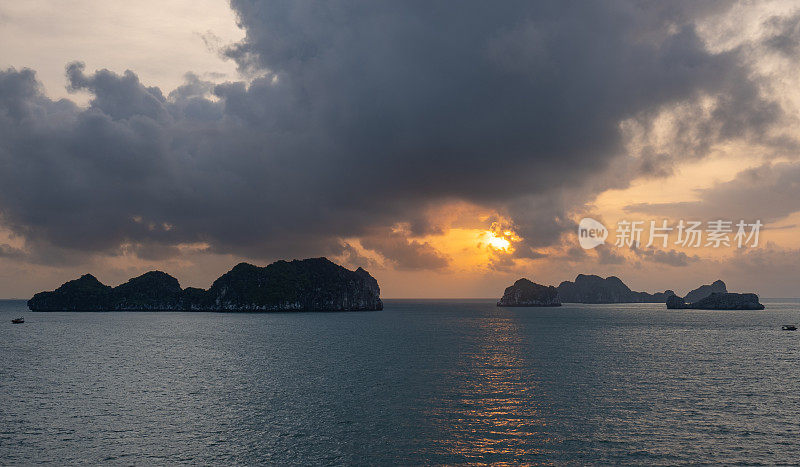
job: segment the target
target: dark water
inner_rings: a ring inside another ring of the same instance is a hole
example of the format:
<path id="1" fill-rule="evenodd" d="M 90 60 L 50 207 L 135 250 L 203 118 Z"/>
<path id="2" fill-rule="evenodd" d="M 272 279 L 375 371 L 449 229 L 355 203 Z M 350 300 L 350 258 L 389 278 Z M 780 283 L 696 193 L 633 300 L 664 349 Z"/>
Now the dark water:
<path id="1" fill-rule="evenodd" d="M 0 302 L 0 464 L 56 463 L 165 464 L 183 463 L 246 464 L 595 463 L 793 463 L 800 460 L 800 332 L 780 331 L 781 323 L 800 323 L 800 302 L 768 301 L 764 312 L 665 311 L 661 305 L 565 306 L 559 309 L 497 309 L 491 301 L 387 301 L 383 312 L 322 314 L 106 313 L 25 313 L 23 302 Z M 27 323 L 12 326 L 10 318 L 24 314 Z"/>

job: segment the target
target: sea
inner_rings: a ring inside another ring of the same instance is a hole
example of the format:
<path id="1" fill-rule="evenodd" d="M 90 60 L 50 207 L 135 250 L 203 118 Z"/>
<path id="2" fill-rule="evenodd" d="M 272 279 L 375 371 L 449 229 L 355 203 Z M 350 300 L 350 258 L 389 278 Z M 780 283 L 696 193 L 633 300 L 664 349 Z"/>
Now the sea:
<path id="1" fill-rule="evenodd" d="M 666 310 L 661 304 L 567 305 L 557 308 L 500 308 L 488 300 L 385 300 L 384 311 L 331 313 L 28 312 L 23 301 L 0 301 L 0 465 L 54 464 L 153 465 L 197 464 L 346 465 L 524 464 L 569 465 L 626 464 L 795 464 L 800 458 L 800 332 L 781 331 L 782 324 L 800 324 L 800 300 L 764 300 L 765 311 Z M 25 317 L 25 324 L 11 324 L 15 317 Z"/>

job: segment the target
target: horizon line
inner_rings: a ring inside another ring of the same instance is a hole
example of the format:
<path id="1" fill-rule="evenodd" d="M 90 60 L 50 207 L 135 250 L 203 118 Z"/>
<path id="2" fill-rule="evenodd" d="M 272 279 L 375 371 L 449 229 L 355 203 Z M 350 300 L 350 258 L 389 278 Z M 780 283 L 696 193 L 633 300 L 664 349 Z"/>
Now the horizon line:
<path id="1" fill-rule="evenodd" d="M 381 300 L 499 300 L 499 297 L 380 297 Z M 785 299 L 800 300 L 800 297 L 765 297 L 759 296 L 759 299 L 772 300 Z M 601 303 L 604 305 L 648 303 L 658 304 L 662 302 L 619 302 L 615 303 Z M 25 301 L 30 300 L 30 298 L 0 298 L 0 301 Z M 586 304 L 597 305 L 600 303 L 565 302 L 561 302 L 565 303 Z"/>

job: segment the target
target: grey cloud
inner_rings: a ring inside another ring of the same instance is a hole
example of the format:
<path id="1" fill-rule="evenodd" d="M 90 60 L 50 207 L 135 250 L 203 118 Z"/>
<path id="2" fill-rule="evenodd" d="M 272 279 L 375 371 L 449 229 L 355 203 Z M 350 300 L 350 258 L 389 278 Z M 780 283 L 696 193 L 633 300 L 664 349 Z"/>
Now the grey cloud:
<path id="1" fill-rule="evenodd" d="M 207 31 L 203 33 L 197 32 L 195 33 L 203 42 L 208 51 L 216 54 L 223 53 L 224 45 L 224 41 L 217 35 L 211 30 L 207 30 Z"/>
<path id="2" fill-rule="evenodd" d="M 361 244 L 365 248 L 376 252 L 392 262 L 400 270 L 438 269 L 445 268 L 449 263 L 448 258 L 439 253 L 430 243 L 407 239 L 403 233 L 387 231 L 373 233 L 361 239 Z"/>
<path id="3" fill-rule="evenodd" d="M 657 263 L 678 267 L 688 266 L 691 262 L 697 262 L 700 258 L 696 255 L 688 255 L 684 252 L 670 249 L 666 250 L 652 248 L 648 249 L 633 249 L 634 252 L 640 259 L 647 260 Z"/>
<path id="4" fill-rule="evenodd" d="M 800 163 L 780 163 L 776 164 L 766 164 L 740 172 L 733 180 L 717 184 L 707 189 L 701 190 L 696 194 L 700 201 L 692 202 L 666 203 L 643 203 L 626 206 L 625 211 L 642 213 L 673 218 L 704 220 L 720 219 L 737 221 L 744 220 L 752 222 L 759 218 L 762 222 L 773 222 L 800 210 Z"/>
<path id="5" fill-rule="evenodd" d="M 695 32 L 693 21 L 727 6 L 689 2 L 643 5 L 637 2 L 587 2 L 578 6 L 552 2 L 353 2 L 308 3 L 234 0 L 233 5 L 247 38 L 225 52 L 244 68 L 263 74 L 249 83 L 233 82 L 213 86 L 192 74 L 183 87 L 168 93 L 142 84 L 132 70 L 120 75 L 104 70 L 88 74 L 79 62 L 66 67 L 70 89 L 89 91 L 93 97 L 88 109 L 44 97 L 30 70 L 0 72 L 0 209 L 2 224 L 32 243 L 85 252 L 114 252 L 127 243 L 149 257 L 174 254 L 173 246 L 188 242 L 208 243 L 210 252 L 264 258 L 344 253 L 340 238 L 364 237 L 373 248 L 404 267 L 438 268 L 447 261 L 426 245 L 395 238 L 369 239 L 371 233 L 405 221 L 417 232 L 432 228 L 418 221 L 426 206 L 456 198 L 509 213 L 517 230 L 533 248 L 557 242 L 563 232 L 574 228 L 568 213 L 587 198 L 563 196 L 564 187 L 592 186 L 579 191 L 588 196 L 612 184 L 626 184 L 624 175 L 598 182 L 597 178 L 623 150 L 619 122 L 706 94 L 731 96 L 721 121 L 720 138 L 769 123 L 775 117 L 735 52 L 709 53 Z M 658 174 L 664 165 L 655 158 L 648 170 Z M 754 116 L 734 119 L 733 113 Z"/>
<path id="6" fill-rule="evenodd" d="M 566 196 L 564 190 L 569 191 L 573 187 L 568 186 L 560 189 L 553 189 L 548 194 L 511 199 L 505 203 L 507 215 L 513 220 L 513 230 L 524 239 L 529 247 L 536 248 L 556 244 L 564 233 L 577 231 L 577 225 L 569 216 L 570 210 L 576 205 L 582 204 L 587 198 L 583 197 L 587 191 L 584 187 L 575 186 L 574 190 L 580 195 L 576 196 Z M 517 247 L 517 251 L 521 254 L 527 250 Z"/>
<path id="7" fill-rule="evenodd" d="M 379 267 L 378 263 L 372 259 L 361 254 L 354 246 L 347 242 L 343 242 L 342 247 L 342 252 L 340 256 L 341 260 L 346 264 L 354 268 L 361 267 L 367 269 L 373 269 Z"/>
<path id="8" fill-rule="evenodd" d="M 563 257 L 569 261 L 581 261 L 587 258 L 586 250 L 576 245 L 568 247 L 564 253 Z"/>
<path id="9" fill-rule="evenodd" d="M 20 258 L 27 256 L 24 250 L 17 248 L 3 242 L 0 246 L 0 258 L 15 258 L 13 259 Z"/>
<path id="10" fill-rule="evenodd" d="M 525 244 L 516 245 L 512 257 L 518 259 L 522 258 L 529 259 L 539 259 L 544 258 L 549 256 L 547 254 L 536 250 Z"/>
<path id="11" fill-rule="evenodd" d="M 605 265 L 612 265 L 625 264 L 626 260 L 625 256 L 615 251 L 610 247 L 606 245 L 601 245 L 596 248 L 599 263 Z"/>
<path id="12" fill-rule="evenodd" d="M 673 175 L 675 160 L 666 153 L 656 153 L 653 147 L 648 146 L 644 148 L 640 157 L 640 165 L 638 170 L 642 175 L 655 178 Z"/>
<path id="13" fill-rule="evenodd" d="M 768 49 L 781 53 L 788 57 L 796 58 L 798 50 L 800 52 L 800 12 L 789 17 L 785 17 L 773 16 L 764 21 L 764 26 L 767 31 L 766 37 L 762 40 L 762 44 Z"/>
<path id="14" fill-rule="evenodd" d="M 141 84 L 136 74 L 128 70 L 121 76 L 106 70 L 100 70 L 88 77 L 84 72 L 85 67 L 81 62 L 70 63 L 66 68 L 66 74 L 69 82 L 68 89 L 73 92 L 83 90 L 91 92 L 93 96 L 92 107 L 100 111 L 115 120 L 126 119 L 133 117 L 149 117 L 156 120 L 162 120 L 166 118 L 167 112 L 164 106 L 165 98 L 158 87 L 146 87 Z"/>
<path id="15" fill-rule="evenodd" d="M 719 270 L 719 275 L 731 279 L 728 287 L 732 290 L 758 293 L 762 297 L 784 297 L 796 295 L 797 287 L 797 279 L 800 274 L 800 249 L 785 248 L 769 243 L 758 248 L 738 250 L 731 260 L 725 262 Z M 760 271 L 754 275 L 752 271 Z"/>
<path id="16" fill-rule="evenodd" d="M 496 255 L 491 258 L 488 264 L 489 269 L 493 271 L 506 272 L 511 272 L 516 271 L 519 265 L 515 257 L 511 255 Z"/>

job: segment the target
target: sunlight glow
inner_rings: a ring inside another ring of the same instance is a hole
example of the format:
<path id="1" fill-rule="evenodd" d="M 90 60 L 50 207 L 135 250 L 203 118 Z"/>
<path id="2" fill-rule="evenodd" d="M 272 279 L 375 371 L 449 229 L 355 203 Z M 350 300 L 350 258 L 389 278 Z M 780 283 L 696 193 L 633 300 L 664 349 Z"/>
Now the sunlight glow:
<path id="1" fill-rule="evenodd" d="M 495 249 L 502 250 L 508 250 L 511 244 L 511 242 L 505 238 L 502 237 L 491 231 L 485 231 L 485 240 L 488 245 Z"/>

